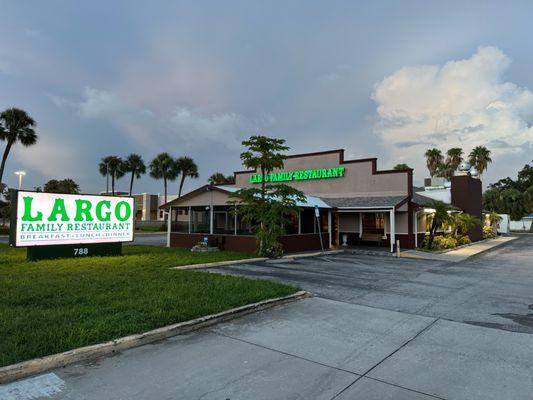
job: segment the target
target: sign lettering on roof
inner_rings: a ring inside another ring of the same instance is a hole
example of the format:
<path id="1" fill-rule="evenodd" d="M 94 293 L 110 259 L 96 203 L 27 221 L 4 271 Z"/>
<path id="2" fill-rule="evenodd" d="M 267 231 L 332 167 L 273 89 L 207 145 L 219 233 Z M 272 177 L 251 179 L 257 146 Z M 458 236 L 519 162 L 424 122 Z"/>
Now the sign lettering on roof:
<path id="1" fill-rule="evenodd" d="M 264 182 L 284 182 L 310 180 L 341 178 L 345 176 L 345 167 L 333 167 L 331 168 L 307 169 L 275 172 L 264 175 Z M 263 176 L 260 174 L 255 174 L 250 176 L 249 181 L 251 183 L 259 183 L 263 182 Z"/>

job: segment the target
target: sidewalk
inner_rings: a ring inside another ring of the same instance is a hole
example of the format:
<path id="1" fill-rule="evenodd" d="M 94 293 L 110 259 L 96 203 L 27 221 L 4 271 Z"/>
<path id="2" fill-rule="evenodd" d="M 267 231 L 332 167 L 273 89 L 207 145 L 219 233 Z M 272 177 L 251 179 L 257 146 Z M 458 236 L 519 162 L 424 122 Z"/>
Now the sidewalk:
<path id="1" fill-rule="evenodd" d="M 505 236 L 501 236 L 494 239 L 478 243 L 455 250 L 453 250 L 443 253 L 435 253 L 417 250 L 408 250 L 401 253 L 401 258 L 425 259 L 452 262 L 459 262 L 477 254 L 484 252 L 509 242 L 518 238 L 517 237 Z"/>

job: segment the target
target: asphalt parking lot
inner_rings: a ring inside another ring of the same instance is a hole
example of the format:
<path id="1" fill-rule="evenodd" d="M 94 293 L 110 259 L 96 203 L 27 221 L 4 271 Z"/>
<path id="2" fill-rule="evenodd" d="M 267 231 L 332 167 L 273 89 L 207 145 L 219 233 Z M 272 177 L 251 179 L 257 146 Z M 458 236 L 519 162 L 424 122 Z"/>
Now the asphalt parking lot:
<path id="1" fill-rule="evenodd" d="M 533 333 L 533 236 L 524 236 L 506 245 L 459 263 L 447 263 L 365 255 L 342 254 L 324 257 L 298 259 L 294 261 L 257 264 L 253 266 L 241 265 L 212 269 L 217 273 L 241 275 L 264 279 L 272 279 L 296 285 L 322 298 L 396 311 L 518 332 Z"/>
<path id="2" fill-rule="evenodd" d="M 531 322 L 533 303 L 533 237 L 525 237 L 464 262 L 454 264 L 345 254 L 272 264 L 243 265 L 215 269 L 214 273 L 232 273 L 293 283 L 315 293 L 315 297 L 231 321 L 212 328 L 134 349 L 91 363 L 73 365 L 53 372 L 0 387 L 0 399 L 232 399 L 376 399 L 532 399 L 533 389 L 533 333 Z"/>

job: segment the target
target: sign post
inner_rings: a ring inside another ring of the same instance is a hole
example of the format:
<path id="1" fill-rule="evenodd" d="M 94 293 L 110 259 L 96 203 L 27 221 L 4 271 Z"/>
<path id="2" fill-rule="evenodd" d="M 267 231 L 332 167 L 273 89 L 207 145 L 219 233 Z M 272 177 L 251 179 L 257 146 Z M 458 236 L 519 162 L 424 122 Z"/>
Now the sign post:
<path id="1" fill-rule="evenodd" d="M 322 235 L 321 230 L 320 216 L 320 212 L 318 207 L 316 204 L 314 208 L 315 212 L 315 215 L 317 223 L 319 234 L 320 241 L 322 253 L 324 253 L 324 248 Z"/>
<path id="2" fill-rule="evenodd" d="M 12 191 L 12 209 L 10 239 L 10 245 L 17 247 L 27 247 L 28 259 L 33 260 L 63 257 L 81 257 L 97 255 L 121 255 L 122 242 L 132 242 L 134 235 L 134 197 L 118 197 L 91 195 L 63 194 L 22 191 Z"/>

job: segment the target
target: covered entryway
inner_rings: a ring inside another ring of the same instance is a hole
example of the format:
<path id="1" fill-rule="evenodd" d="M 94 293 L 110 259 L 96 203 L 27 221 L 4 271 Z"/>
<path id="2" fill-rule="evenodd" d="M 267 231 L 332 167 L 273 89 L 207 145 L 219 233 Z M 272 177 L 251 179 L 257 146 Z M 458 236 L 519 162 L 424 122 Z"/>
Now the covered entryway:
<path id="1" fill-rule="evenodd" d="M 336 198 L 321 198 L 328 204 L 334 208 L 334 224 L 333 229 L 334 245 L 342 247 L 351 246 L 388 246 L 391 252 L 395 251 L 397 238 L 403 242 L 402 247 L 410 247 L 412 229 L 409 225 L 409 209 L 408 205 L 409 197 L 405 196 L 366 197 Z"/>

